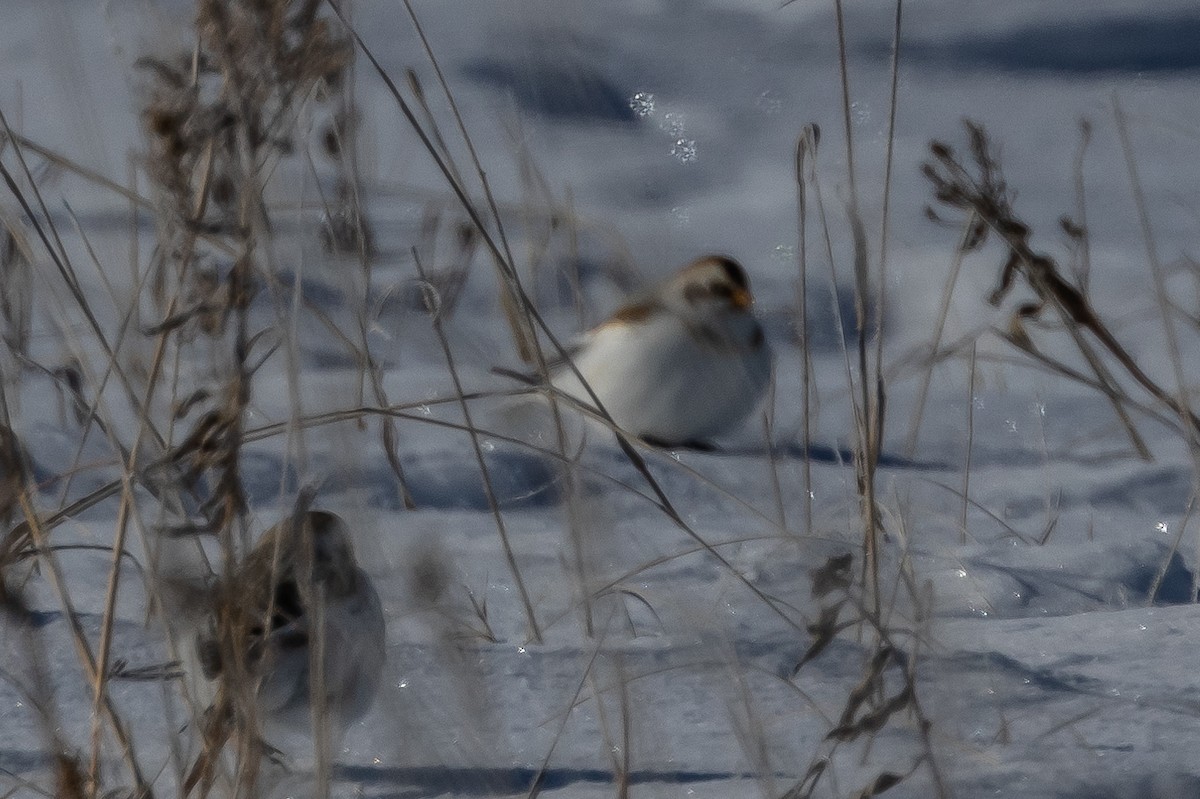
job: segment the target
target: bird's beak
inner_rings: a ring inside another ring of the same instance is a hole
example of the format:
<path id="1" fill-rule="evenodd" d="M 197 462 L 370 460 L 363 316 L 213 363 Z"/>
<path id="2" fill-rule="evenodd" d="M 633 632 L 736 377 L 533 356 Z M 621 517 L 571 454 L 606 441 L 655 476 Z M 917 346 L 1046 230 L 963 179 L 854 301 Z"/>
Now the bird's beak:
<path id="1" fill-rule="evenodd" d="M 751 294 L 748 290 L 740 288 L 736 288 L 730 298 L 731 305 L 736 309 L 740 311 L 744 311 L 749 309 L 753 303 L 753 298 Z"/>

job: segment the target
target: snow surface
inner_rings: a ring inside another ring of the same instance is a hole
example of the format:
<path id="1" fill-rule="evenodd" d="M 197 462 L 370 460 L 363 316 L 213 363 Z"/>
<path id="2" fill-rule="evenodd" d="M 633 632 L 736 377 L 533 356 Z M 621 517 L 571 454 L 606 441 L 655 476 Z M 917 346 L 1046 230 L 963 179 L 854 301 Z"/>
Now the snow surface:
<path id="1" fill-rule="evenodd" d="M 862 672 L 866 643 L 849 630 L 793 676 L 820 608 L 808 575 L 828 557 L 859 548 L 850 409 L 836 313 L 850 315 L 846 167 L 831 3 L 521 0 L 414 4 L 517 233 L 519 255 L 538 252 L 536 224 L 521 225 L 520 153 L 528 151 L 555 199 L 570 194 L 579 216 L 587 321 L 599 320 L 633 287 L 709 250 L 731 253 L 746 263 L 777 354 L 772 459 L 756 422 L 712 453 L 643 451 L 651 472 L 691 530 L 726 558 L 724 565 L 657 507 L 643 478 L 605 434 L 588 434 L 572 510 L 589 588 L 609 587 L 592 606 L 595 635 L 586 634 L 562 471 L 536 412 L 512 399 L 478 403 L 486 460 L 545 639 L 532 644 L 466 434 L 430 422 L 461 421 L 440 347 L 415 297 L 412 248 L 426 207 L 452 208 L 447 193 L 377 77 L 358 63 L 367 201 L 383 255 L 368 286 L 357 287 L 320 251 L 315 213 L 283 208 L 277 229 L 279 270 L 347 332 L 361 291 L 379 309 L 369 334 L 391 402 L 412 404 L 412 418 L 398 423 L 400 458 L 418 510 L 405 512 L 375 424 L 338 423 L 307 430 L 303 458 L 277 436 L 249 445 L 244 472 L 259 530 L 283 514 L 304 484 L 356 526 L 360 558 L 377 582 L 389 618 L 387 678 L 373 712 L 349 730 L 338 758 L 337 795 L 375 797 L 524 796 L 543 765 L 545 797 L 615 796 L 612 743 L 629 747 L 631 796 L 780 796 L 804 776 Z M 1200 693 L 1195 674 L 1197 534 L 1188 522 L 1195 468 L 1181 439 L 1164 424 L 1137 417 L 1155 460 L 1137 459 L 1104 397 L 1026 363 L 994 333 L 1022 297 L 988 307 L 1002 255 L 994 249 L 968 258 L 946 320 L 946 343 L 982 332 L 973 392 L 964 356 L 937 365 L 914 452 L 907 445 L 922 372 L 908 355 L 930 339 L 959 231 L 926 220 L 927 187 L 918 169 L 932 137 L 960 143 L 963 116 L 988 126 L 1037 247 L 1070 262 L 1056 219 L 1077 212 L 1073 168 L 1081 116 L 1095 126 L 1085 165 L 1093 301 L 1146 371 L 1173 387 L 1173 372 L 1113 112 L 1117 100 L 1127 115 L 1158 254 L 1182 309 L 1196 314 L 1199 14 L 1188 1 L 1062 3 L 912 0 L 906 4 L 888 254 L 886 356 L 893 365 L 880 489 L 888 532 L 882 570 L 890 585 L 905 562 L 932 597 L 932 618 L 917 618 L 904 590 L 895 592 L 896 627 L 921 630 L 916 675 L 939 769 L 955 797 L 1188 797 L 1200 794 Z M 187 2 L 5 0 L 0 36 L 0 109 L 23 135 L 123 184 L 139 141 L 134 57 L 178 42 Z M 93 705 L 60 605 L 43 575 L 32 578 L 30 624 L 0 623 L 0 793 L 35 796 L 53 767 L 42 718 L 86 753 Z M 49 378 L 24 375 L 12 410 L 50 512 L 119 476 L 112 448 L 97 432 L 81 444 Z M 877 242 L 882 207 L 892 6 L 846 4 L 856 165 L 869 237 Z M 808 123 L 821 125 L 820 173 L 834 237 L 836 281 L 811 218 L 812 376 L 821 400 L 811 419 L 814 526 L 804 527 L 800 353 L 790 321 L 796 298 L 795 139 Z M 256 378 L 250 427 L 365 403 L 358 366 L 329 331 L 307 316 L 297 321 L 301 373 L 295 401 L 282 357 L 270 360 Z M 446 329 L 467 391 L 511 389 L 492 367 L 518 368 L 487 263 L 480 260 Z M 127 203 L 54 169 L 42 187 L 61 230 L 77 215 L 109 278 L 127 286 L 130 241 Z M 114 700 L 132 724 L 141 763 L 171 796 L 175 779 L 168 743 L 186 720 L 169 683 L 114 680 Z M 873 741 L 840 748 L 819 796 L 852 796 L 881 771 L 906 772 L 920 753 L 916 720 L 898 715 Z M 352 18 L 387 70 L 435 82 L 402 5 L 356 0 Z M 148 614 L 138 566 L 125 561 L 113 653 L 132 668 L 165 662 L 164 633 Z M 88 347 L 82 321 L 48 279 L 36 292 L 34 357 L 53 365 Z M 60 553 L 83 630 L 98 637 L 111 556 L 86 547 Z M 561 270 L 574 245 L 553 235 L 529 284 L 555 330 L 566 337 L 580 328 Z M 55 530 L 56 544 L 109 545 L 118 506 L 108 499 Z M 299 196 L 315 207 L 317 181 L 299 160 L 281 165 L 277 202 Z M 312 766 L 297 735 L 295 762 L 270 795 L 304 795 Z M 108 296 L 76 235 L 66 242 L 99 302 Z M 934 796 L 929 768 L 919 768 L 888 795 Z M 468 594 L 486 602 L 493 642 L 483 635 Z M 1200 348 L 1184 339 L 1185 375 L 1195 375 Z M 143 263 L 152 247 L 151 223 L 138 226 Z M 276 312 L 265 298 L 253 313 L 266 326 Z M 115 746 L 106 751 L 114 781 L 123 773 Z M 969 442 L 969 508 L 961 520 Z M 33 708 L 39 690 L 54 699 L 44 713 Z M 624 702 L 630 739 L 619 743 Z M 743 580 L 776 601 L 775 613 Z"/>

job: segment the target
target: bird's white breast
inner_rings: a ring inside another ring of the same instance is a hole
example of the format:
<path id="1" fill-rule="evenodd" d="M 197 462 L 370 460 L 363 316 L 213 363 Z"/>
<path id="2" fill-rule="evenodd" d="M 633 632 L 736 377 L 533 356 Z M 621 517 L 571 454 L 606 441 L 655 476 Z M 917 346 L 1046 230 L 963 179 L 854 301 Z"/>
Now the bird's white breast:
<path id="1" fill-rule="evenodd" d="M 708 342 L 684 326 L 678 317 L 665 313 L 635 324 L 608 323 L 590 332 L 574 363 L 618 425 L 636 435 L 670 443 L 695 443 L 727 432 L 737 427 L 757 406 L 770 376 L 770 353 L 765 345 L 755 347 L 735 341 Z M 562 391 L 590 404 L 587 393 L 569 370 L 562 370 L 553 382 Z M 752 317 L 746 316 L 746 323 L 757 326 Z"/>

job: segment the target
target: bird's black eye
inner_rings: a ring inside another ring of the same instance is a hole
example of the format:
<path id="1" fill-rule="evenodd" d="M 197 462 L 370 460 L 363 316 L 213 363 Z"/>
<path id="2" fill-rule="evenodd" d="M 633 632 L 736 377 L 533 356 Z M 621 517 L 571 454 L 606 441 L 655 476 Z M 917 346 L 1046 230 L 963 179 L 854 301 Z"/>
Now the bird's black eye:
<path id="1" fill-rule="evenodd" d="M 710 292 L 717 297 L 724 299 L 732 298 L 733 294 L 733 289 L 726 283 L 716 282 L 709 285 Z"/>

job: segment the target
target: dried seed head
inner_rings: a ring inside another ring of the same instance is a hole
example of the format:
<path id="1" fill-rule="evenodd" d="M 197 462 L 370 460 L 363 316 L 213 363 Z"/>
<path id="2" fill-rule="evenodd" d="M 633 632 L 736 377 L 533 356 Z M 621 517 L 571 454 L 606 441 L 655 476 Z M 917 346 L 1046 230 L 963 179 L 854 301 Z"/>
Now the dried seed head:
<path id="1" fill-rule="evenodd" d="M 946 161 L 953 160 L 954 156 L 953 149 L 947 144 L 938 140 L 930 141 L 929 147 L 931 154 L 937 159 Z"/>
<path id="2" fill-rule="evenodd" d="M 969 143 L 971 151 L 978 162 L 982 164 L 990 162 L 989 148 L 989 144 L 986 132 L 982 125 L 969 119 L 963 122 L 967 130 Z"/>
<path id="3" fill-rule="evenodd" d="M 996 226 L 1000 233 L 1006 236 L 1017 238 L 1023 241 L 1028 239 L 1030 232 L 1029 228 L 1023 223 L 1011 217 L 1004 217 L 996 220 Z"/>

